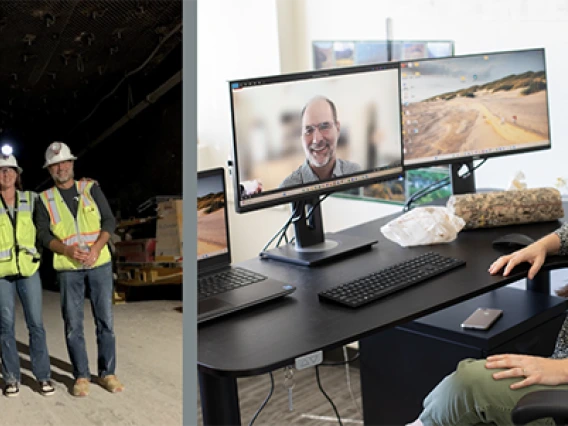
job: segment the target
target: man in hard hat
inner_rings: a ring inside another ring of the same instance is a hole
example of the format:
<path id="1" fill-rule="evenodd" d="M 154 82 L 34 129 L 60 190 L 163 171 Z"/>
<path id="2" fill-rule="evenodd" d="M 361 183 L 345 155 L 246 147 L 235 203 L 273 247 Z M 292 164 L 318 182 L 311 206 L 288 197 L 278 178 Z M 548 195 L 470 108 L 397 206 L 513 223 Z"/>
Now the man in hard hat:
<path id="1" fill-rule="evenodd" d="M 89 287 L 90 301 L 95 321 L 98 353 L 98 375 L 102 386 L 111 392 L 123 391 L 123 386 L 115 375 L 116 359 L 116 349 L 112 310 L 113 282 L 111 255 L 107 243 L 116 226 L 116 222 L 107 200 L 97 183 L 85 180 L 75 181 L 73 168 L 76 158 L 65 143 L 53 142 L 46 150 L 44 168 L 48 169 L 55 186 L 38 194 L 42 202 L 38 204 L 36 219 L 39 242 L 53 252 L 53 263 L 60 289 L 67 348 L 73 368 L 74 379 L 73 394 L 77 396 L 87 396 L 89 392 L 90 373 L 83 328 L 85 288 Z"/>

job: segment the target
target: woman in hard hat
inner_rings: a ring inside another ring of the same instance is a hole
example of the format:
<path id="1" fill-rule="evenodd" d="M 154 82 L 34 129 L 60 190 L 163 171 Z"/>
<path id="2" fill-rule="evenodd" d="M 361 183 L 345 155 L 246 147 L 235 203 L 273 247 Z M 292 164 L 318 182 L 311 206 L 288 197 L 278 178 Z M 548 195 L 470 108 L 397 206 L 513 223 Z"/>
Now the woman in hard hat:
<path id="1" fill-rule="evenodd" d="M 36 228 L 33 221 L 34 204 L 39 201 L 36 193 L 22 190 L 20 175 L 22 171 L 14 156 L 5 152 L 0 155 L 0 321 L 0 347 L 2 355 L 2 373 L 5 383 L 4 394 L 9 397 L 17 396 L 19 392 L 20 377 L 20 364 L 15 335 L 15 297 L 17 293 L 22 304 L 29 333 L 29 350 L 32 366 L 32 371 L 39 383 L 39 391 L 44 395 L 50 395 L 56 392 L 51 382 L 50 362 L 42 316 L 42 286 L 39 273 L 40 255 L 36 247 Z"/>

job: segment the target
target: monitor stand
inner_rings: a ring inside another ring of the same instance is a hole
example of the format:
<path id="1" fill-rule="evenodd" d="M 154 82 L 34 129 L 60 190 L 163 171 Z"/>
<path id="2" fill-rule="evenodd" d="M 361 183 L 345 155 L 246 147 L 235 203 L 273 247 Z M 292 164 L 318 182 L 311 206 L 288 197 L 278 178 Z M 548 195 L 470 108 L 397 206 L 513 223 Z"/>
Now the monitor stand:
<path id="1" fill-rule="evenodd" d="M 473 161 L 468 161 L 468 162 L 453 164 L 450 165 L 450 177 L 453 195 L 459 195 L 476 193 L 475 179 Z M 467 166 L 468 170 L 464 176 L 465 177 L 460 177 L 458 173 L 463 166 Z"/>
<path id="2" fill-rule="evenodd" d="M 363 250 L 370 249 L 372 245 L 379 241 L 375 238 L 351 236 L 341 232 L 324 234 L 321 210 L 319 197 L 302 200 L 293 203 L 295 235 L 295 241 L 284 246 L 264 251 L 259 255 L 264 259 L 271 259 L 306 266 L 313 266 L 355 253 Z"/>

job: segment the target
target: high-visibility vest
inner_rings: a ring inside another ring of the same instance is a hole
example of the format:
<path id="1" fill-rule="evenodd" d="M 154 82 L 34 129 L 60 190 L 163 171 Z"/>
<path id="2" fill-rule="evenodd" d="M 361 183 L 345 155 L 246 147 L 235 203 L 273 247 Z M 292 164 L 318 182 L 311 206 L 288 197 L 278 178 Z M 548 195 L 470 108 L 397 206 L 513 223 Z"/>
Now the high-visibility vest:
<path id="1" fill-rule="evenodd" d="M 15 222 L 13 222 L 7 209 L 4 203 L 0 203 L 0 277 L 19 275 L 28 277 L 34 274 L 38 269 L 40 265 L 40 256 L 35 246 L 36 240 L 36 229 L 33 221 L 32 208 L 32 193 L 28 191 L 16 191 L 16 203 L 14 207 Z"/>
<path id="2" fill-rule="evenodd" d="M 91 195 L 92 181 L 80 181 L 75 183 L 79 197 L 77 212 L 77 218 L 74 217 L 57 188 L 53 187 L 40 193 L 40 198 L 44 204 L 50 216 L 50 228 L 54 236 L 58 238 L 65 245 L 70 246 L 91 247 L 97 240 L 101 231 L 101 218 L 99 210 Z M 87 269 L 83 264 L 62 254 L 54 253 L 53 258 L 53 266 L 56 271 L 64 270 Z M 111 254 L 106 244 L 101 251 L 98 259 L 92 267 L 97 267 L 111 261 Z"/>

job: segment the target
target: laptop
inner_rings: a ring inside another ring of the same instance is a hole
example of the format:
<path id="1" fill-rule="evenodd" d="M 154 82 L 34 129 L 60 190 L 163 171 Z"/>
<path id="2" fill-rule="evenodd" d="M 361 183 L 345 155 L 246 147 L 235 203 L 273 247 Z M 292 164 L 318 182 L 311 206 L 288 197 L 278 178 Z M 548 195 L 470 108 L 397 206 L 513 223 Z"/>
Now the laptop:
<path id="1" fill-rule="evenodd" d="M 197 322 L 202 323 L 270 300 L 288 295 L 296 290 L 295 286 L 273 279 L 244 268 L 231 265 L 232 260 L 229 236 L 228 209 L 227 204 L 225 178 L 225 172 L 223 168 L 215 168 L 198 172 L 197 177 L 197 253 L 198 275 L 198 307 Z"/>

